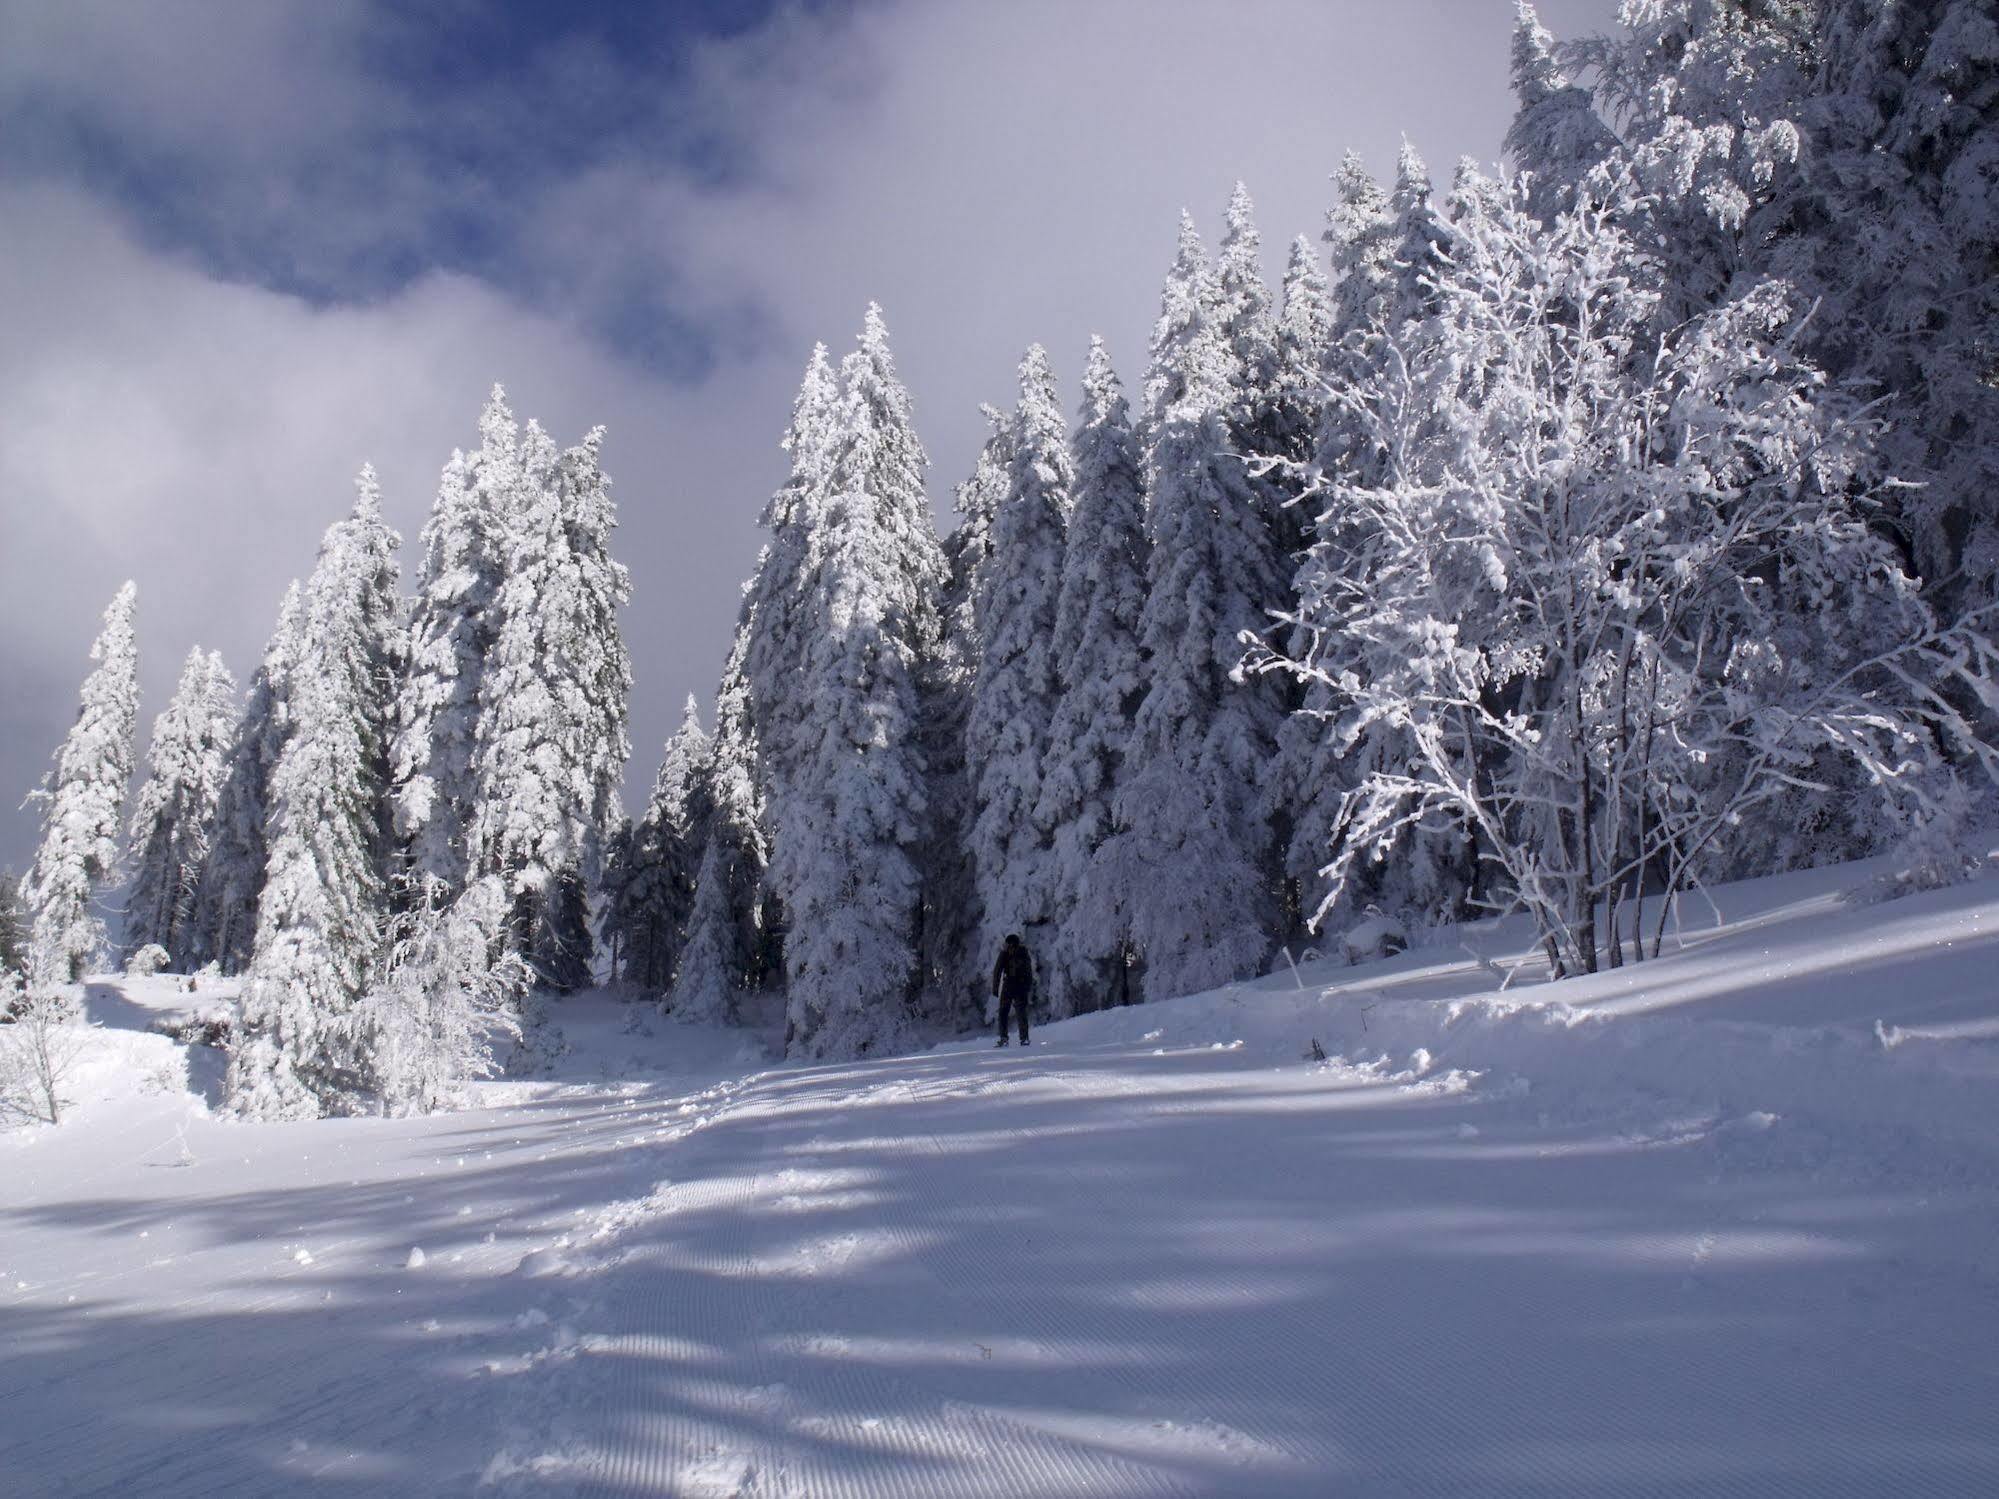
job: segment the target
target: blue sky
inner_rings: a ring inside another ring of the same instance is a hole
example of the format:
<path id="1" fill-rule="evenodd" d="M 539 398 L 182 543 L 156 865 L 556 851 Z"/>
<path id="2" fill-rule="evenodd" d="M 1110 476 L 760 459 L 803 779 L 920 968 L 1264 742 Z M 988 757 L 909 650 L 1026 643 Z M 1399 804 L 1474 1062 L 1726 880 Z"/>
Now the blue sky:
<path id="1" fill-rule="evenodd" d="M 618 551 L 633 573 L 635 785 L 644 786 L 686 693 L 710 694 L 758 537 L 754 520 L 782 468 L 776 443 L 811 342 L 847 347 L 869 299 L 883 302 L 932 461 L 931 490 L 944 522 L 982 436 L 979 402 L 1010 403 L 1021 350 L 1045 343 L 1069 401 L 1090 333 L 1102 333 L 1135 387 L 1182 206 L 1213 236 L 1234 181 L 1251 186 L 1273 275 L 1294 234 L 1319 235 L 1339 154 L 1350 146 L 1384 174 L 1405 135 L 1445 178 L 1460 155 L 1495 160 L 1510 112 L 1505 63 L 1513 0 L 867 0 L 863 3 L 495 4 L 369 0 L 0 1 L 0 536 L 0 795 L 8 807 L 35 783 L 70 718 L 96 616 L 123 577 L 139 580 L 145 726 L 159 711 L 190 645 L 220 648 L 241 678 L 255 665 L 286 580 L 309 569 L 319 532 L 345 509 L 360 462 L 374 461 L 409 564 L 438 471 L 496 381 L 563 441 L 602 421 L 622 522 Z M 1567 34 L 1610 24 L 1614 0 L 1547 0 L 1544 18 Z M 22 866 L 33 845 L 31 814 L 0 815 L 0 865 Z"/>

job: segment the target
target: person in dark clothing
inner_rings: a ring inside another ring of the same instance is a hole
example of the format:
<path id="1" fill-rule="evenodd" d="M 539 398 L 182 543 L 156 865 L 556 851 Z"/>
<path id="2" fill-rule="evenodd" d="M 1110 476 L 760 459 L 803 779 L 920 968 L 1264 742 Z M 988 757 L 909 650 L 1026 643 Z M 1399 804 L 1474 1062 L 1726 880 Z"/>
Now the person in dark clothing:
<path id="1" fill-rule="evenodd" d="M 999 1032 L 997 1045 L 1003 1047 L 1008 1044 L 1008 1025 L 1010 1012 L 1017 1013 L 1019 1038 L 1022 1045 L 1029 1045 L 1029 1008 L 1034 986 L 1034 973 L 1031 955 L 1019 934 L 1013 933 L 1006 937 L 993 971 L 992 992 L 999 1000 Z"/>

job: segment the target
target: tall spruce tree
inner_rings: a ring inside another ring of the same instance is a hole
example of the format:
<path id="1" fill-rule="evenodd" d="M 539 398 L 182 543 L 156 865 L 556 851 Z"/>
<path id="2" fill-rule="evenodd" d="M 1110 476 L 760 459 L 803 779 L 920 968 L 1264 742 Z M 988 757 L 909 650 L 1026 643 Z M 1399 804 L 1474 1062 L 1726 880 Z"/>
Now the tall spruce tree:
<path id="1" fill-rule="evenodd" d="M 840 431 L 840 388 L 823 343 L 811 350 L 781 447 L 791 456 L 788 476 L 767 505 L 760 521 L 770 533 L 745 588 L 734 641 L 717 695 L 716 728 L 705 789 L 710 819 L 698 860 L 684 952 L 669 1005 L 676 1014 L 703 1019 L 734 1018 L 742 991 L 762 981 L 781 927 L 764 884 L 771 840 L 766 815 L 770 767 L 784 759 L 789 725 L 769 705 L 783 699 L 788 674 L 801 649 L 809 602 L 807 591 L 813 530 L 826 504 Z"/>
<path id="2" fill-rule="evenodd" d="M 679 730 L 668 740 L 645 813 L 630 829 L 619 889 L 606 914 L 606 933 L 622 949 L 625 980 L 643 990 L 663 995 L 671 986 L 688 933 L 698 859 L 702 857 L 707 822 L 705 803 L 713 749 L 700 723 L 696 701 L 690 695 Z"/>
<path id="3" fill-rule="evenodd" d="M 970 477 L 957 486 L 953 497 L 959 521 L 942 545 L 946 568 L 942 647 L 921 685 L 925 728 L 921 738 L 927 765 L 933 836 L 924 858 L 923 973 L 936 1020 L 951 1024 L 982 1013 L 986 988 L 979 952 L 979 905 L 970 845 L 974 809 L 966 757 L 966 721 L 981 649 L 977 608 L 990 568 L 993 518 L 1009 482 L 1014 424 L 1010 413 L 982 404 L 989 431 Z"/>
<path id="4" fill-rule="evenodd" d="M 782 704 L 753 684 L 753 693 L 777 716 L 779 746 L 770 771 L 773 841 L 770 882 L 786 913 L 788 1051 L 807 1056 L 846 1056 L 893 1045 L 905 1037 L 919 978 L 921 885 L 918 855 L 929 833 L 919 680 L 942 640 L 937 605 L 946 570 L 922 485 L 926 460 L 911 421 L 908 395 L 896 374 L 880 309 L 870 305 L 859 347 L 842 362 L 843 428 L 827 504 L 810 537 L 809 625 Z"/>
<path id="5" fill-rule="evenodd" d="M 707 811 L 704 842 L 699 850 L 687 928 L 667 1009 L 683 1018 L 708 1021 L 736 1021 L 743 993 L 763 983 L 771 942 L 765 907 L 764 878 L 770 857 L 748 687 L 742 664 L 751 621 L 746 600 L 745 615 L 717 692 L 715 727 L 701 799 Z"/>
<path id="6" fill-rule="evenodd" d="M 234 680 L 219 655 L 196 648 L 189 653 L 173 700 L 155 722 L 148 754 L 149 774 L 137 798 L 131 826 L 134 878 L 128 895 L 124 947 L 128 957 L 149 945 L 160 946 L 174 969 L 185 969 L 196 950 L 196 906 L 201 875 L 214 839 L 216 818 L 238 715 Z"/>
<path id="7" fill-rule="evenodd" d="M 1045 351 L 1038 344 L 1029 349 L 1020 367 L 1020 394 L 1012 422 L 1011 463 L 1005 494 L 991 520 L 991 557 L 976 605 L 979 649 L 966 723 L 965 755 L 974 813 L 969 832 L 981 921 L 980 952 L 993 955 L 1006 935 L 1044 924 L 1050 917 L 1049 839 L 1034 815 L 1041 794 L 1048 730 L 1059 692 L 1052 648 L 1073 472 L 1053 377 Z"/>
<path id="8" fill-rule="evenodd" d="M 270 857 L 259 905 L 255 955 L 243 995 L 239 1039 L 230 1061 L 226 1090 L 233 1110 L 254 1119 L 301 1118 L 352 1109 L 372 1087 L 366 1045 L 354 1016 L 379 968 L 389 910 L 392 839 L 390 746 L 405 639 L 395 558 L 400 539 L 383 521 L 374 472 L 363 468 L 352 515 L 328 529 L 303 599 L 303 625 L 291 674 L 291 725 L 272 776 L 269 807 Z"/>
<path id="9" fill-rule="evenodd" d="M 9 870 L 0 870 L 0 974 L 20 975 L 26 967 L 29 947 L 29 924 L 22 910 L 19 879 Z"/>
<path id="10" fill-rule="evenodd" d="M 1123 903 L 1115 870 L 1102 865 L 1102 850 L 1113 829 L 1112 807 L 1146 677 L 1138 633 L 1147 590 L 1148 557 L 1142 456 L 1114 367 L 1102 338 L 1091 339 L 1074 448 L 1074 493 L 1051 642 L 1061 694 L 1051 721 L 1036 820 L 1050 841 L 1049 904 L 1056 926 L 1041 951 L 1041 975 L 1051 1013 L 1060 1018 L 1102 1005 L 1129 934 L 1105 914 Z"/>
<path id="11" fill-rule="evenodd" d="M 592 430 L 581 444 L 562 453 L 532 421 L 520 445 L 523 503 L 513 530 L 507 573 L 496 598 L 501 624 L 484 672 L 475 765 L 476 802 L 469 833 L 472 870 L 495 887 L 489 904 L 506 907 L 500 946 L 528 961 L 542 986 L 566 993 L 590 982 L 592 951 L 586 894 L 600 874 L 603 845 L 620 818 L 616 788 L 629 752 L 625 726 L 632 673 L 616 616 L 629 594 L 628 575 L 608 553 L 615 512 L 598 458 L 603 429 Z"/>
<path id="12" fill-rule="evenodd" d="M 104 948 L 105 931 L 95 903 L 100 892 L 116 880 L 123 809 L 134 767 L 138 685 L 134 627 L 136 585 L 127 581 L 110 602 L 89 658 L 98 663 L 83 683 L 79 714 L 56 754 L 54 767 L 33 799 L 42 807 L 42 837 L 21 893 L 31 921 L 28 979 L 31 991 L 51 997 L 79 980 Z"/>
<path id="13" fill-rule="evenodd" d="M 1187 253 L 1168 278 L 1148 389 L 1161 395 L 1149 442 L 1151 558 L 1141 637 L 1150 681 L 1137 713 L 1115 811 L 1119 831 L 1108 854 L 1106 877 L 1118 887 L 1121 919 L 1147 962 L 1149 992 L 1160 998 L 1191 992 L 1255 970 L 1274 947 L 1279 919 L 1273 834 L 1257 803 L 1256 789 L 1272 755 L 1287 692 L 1264 681 L 1236 682 L 1246 635 L 1262 637 L 1288 594 L 1289 579 L 1229 420 L 1238 387 L 1238 367 L 1212 273 Z"/>
<path id="14" fill-rule="evenodd" d="M 476 760 L 483 680 L 499 634 L 498 604 L 521 502 L 517 427 L 500 386 L 494 386 L 480 421 L 481 446 L 469 456 L 455 450 L 446 466 L 422 538 L 424 549 L 410 630 L 410 665 L 398 708 L 394 756 L 398 832 L 405 842 L 406 875 L 416 881 L 437 880 L 449 895 L 463 889 L 467 876 L 467 824 L 477 799 Z"/>
<path id="15" fill-rule="evenodd" d="M 294 672 L 304 650 L 305 617 L 302 590 L 295 579 L 284 593 L 276 626 L 258 670 L 254 674 L 225 757 L 226 773 L 218 794 L 213 834 L 198 881 L 190 960 L 197 965 L 216 963 L 224 973 L 236 974 L 248 967 L 254 952 L 258 907 L 268 863 L 270 786 L 293 720 L 291 697 Z"/>

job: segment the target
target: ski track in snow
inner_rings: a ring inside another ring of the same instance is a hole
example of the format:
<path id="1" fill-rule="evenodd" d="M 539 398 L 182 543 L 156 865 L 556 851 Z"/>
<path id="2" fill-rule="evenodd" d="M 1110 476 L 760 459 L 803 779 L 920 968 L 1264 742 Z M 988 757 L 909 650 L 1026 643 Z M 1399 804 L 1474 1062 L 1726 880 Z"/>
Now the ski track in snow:
<path id="1" fill-rule="evenodd" d="M 1499 995 L 1474 954 L 1439 948 L 1356 969 L 1324 964 L 1213 994 L 1045 1027 L 1027 1053 L 974 1041 L 913 1057 L 745 1071 L 740 1036 L 669 1028 L 652 1053 L 596 998 L 564 1012 L 579 1049 L 559 1084 L 489 1084 L 477 1110 L 427 1119 L 246 1127 L 211 1117 L 188 1096 L 130 1095 L 134 1076 L 182 1049 L 120 1030 L 126 1096 L 93 1103 L 61 1130 L 0 1138 L 0 1493 L 180 1496 L 296 1492 L 888 1499 L 996 1495 L 1853 1496 L 1999 1493 L 1999 1280 L 1989 1256 L 1999 1219 L 1996 883 L 1856 909 L 1835 898 L 1850 869 L 1724 891 L 1735 918 L 1668 963 Z M 164 1001 L 128 983 L 127 1009 Z"/>

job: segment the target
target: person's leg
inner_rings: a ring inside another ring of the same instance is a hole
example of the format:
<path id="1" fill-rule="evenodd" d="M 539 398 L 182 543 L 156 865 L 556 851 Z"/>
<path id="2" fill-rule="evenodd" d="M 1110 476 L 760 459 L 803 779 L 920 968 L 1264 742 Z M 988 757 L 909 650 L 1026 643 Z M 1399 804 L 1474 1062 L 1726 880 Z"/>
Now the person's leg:
<path id="1" fill-rule="evenodd" d="M 1017 1001 L 1019 1037 L 1021 1044 L 1025 1045 L 1029 1044 L 1029 1017 L 1030 999 L 1024 996 Z"/>
<path id="2" fill-rule="evenodd" d="M 998 1046 L 1007 1046 L 1009 1039 L 1009 1009 L 1010 1001 L 1002 993 L 998 1006 Z"/>

